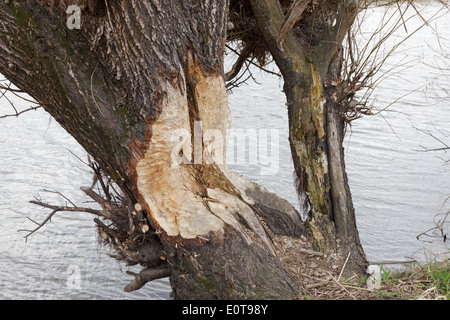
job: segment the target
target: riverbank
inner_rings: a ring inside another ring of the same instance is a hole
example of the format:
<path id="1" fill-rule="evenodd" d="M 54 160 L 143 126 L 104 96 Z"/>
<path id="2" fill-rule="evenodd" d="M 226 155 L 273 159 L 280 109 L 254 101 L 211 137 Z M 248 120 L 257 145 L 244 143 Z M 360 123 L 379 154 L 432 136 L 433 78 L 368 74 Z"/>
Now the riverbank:
<path id="1" fill-rule="evenodd" d="M 345 270 L 346 262 L 342 263 L 342 257 L 332 257 L 325 260 L 320 253 L 313 251 L 306 239 L 294 239 L 286 237 L 276 237 L 275 242 L 278 255 L 282 264 L 291 274 L 299 284 L 300 290 L 299 300 L 427 300 L 450 300 L 450 260 L 446 257 L 440 261 L 441 257 L 435 256 L 427 262 L 412 261 L 400 267 L 392 268 L 387 265 L 378 265 L 381 271 L 379 285 L 376 289 L 371 289 L 368 285 L 369 275 L 357 276 L 349 276 Z"/>
<path id="2" fill-rule="evenodd" d="M 401 270 L 391 270 L 387 268 L 381 268 L 383 272 L 379 289 L 370 290 L 366 285 L 367 277 L 342 279 L 338 282 L 336 278 L 315 279 L 316 282 L 307 286 L 306 290 L 301 299 L 314 300 L 448 300 L 450 297 L 450 268 L 449 259 L 444 262 L 437 263 L 433 261 L 426 264 L 416 264 L 413 266 L 408 266 Z"/>

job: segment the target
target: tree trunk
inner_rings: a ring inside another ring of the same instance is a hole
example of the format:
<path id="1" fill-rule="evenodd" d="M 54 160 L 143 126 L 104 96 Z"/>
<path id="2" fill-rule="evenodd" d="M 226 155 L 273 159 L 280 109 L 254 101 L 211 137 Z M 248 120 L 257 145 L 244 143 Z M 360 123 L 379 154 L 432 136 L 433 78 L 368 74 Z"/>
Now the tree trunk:
<path id="1" fill-rule="evenodd" d="M 307 224 L 307 231 L 316 248 L 327 255 L 338 252 L 345 258 L 350 254 L 350 258 L 347 270 L 362 271 L 366 262 L 365 256 L 359 239 L 352 200 L 345 170 L 343 146 L 345 111 L 351 100 L 348 94 L 348 84 L 341 80 L 342 62 L 342 43 L 357 13 L 359 1 L 319 1 L 307 10 L 307 1 L 293 1 L 286 15 L 278 1 L 262 0 L 252 0 L 251 4 L 267 47 L 279 67 L 285 81 L 284 90 L 287 98 L 291 148 L 297 180 L 299 194 L 304 195 L 305 204 L 309 209 Z M 287 33 L 287 27 L 294 28 Z"/>
<path id="2" fill-rule="evenodd" d="M 125 290 L 135 290 L 155 278 L 169 276 L 176 298 L 211 299 L 253 298 L 260 299 L 286 299 L 294 297 L 298 292 L 297 284 L 281 265 L 275 253 L 269 233 L 299 237 L 303 230 L 298 213 L 285 201 L 230 171 L 225 162 L 227 130 L 230 126 L 230 114 L 224 80 L 223 61 L 228 9 L 226 0 L 208 1 L 136 1 L 89 1 L 89 8 L 81 7 L 81 29 L 68 29 L 62 4 L 50 8 L 46 1 L 25 1 L 3 1 L 0 5 L 0 72 L 18 87 L 31 95 L 80 143 L 99 165 L 101 171 L 120 187 L 122 194 L 119 202 L 107 198 L 103 206 L 110 212 L 104 215 L 112 221 L 96 220 L 100 233 L 104 239 L 117 247 L 130 263 L 140 264 L 145 268 Z"/>

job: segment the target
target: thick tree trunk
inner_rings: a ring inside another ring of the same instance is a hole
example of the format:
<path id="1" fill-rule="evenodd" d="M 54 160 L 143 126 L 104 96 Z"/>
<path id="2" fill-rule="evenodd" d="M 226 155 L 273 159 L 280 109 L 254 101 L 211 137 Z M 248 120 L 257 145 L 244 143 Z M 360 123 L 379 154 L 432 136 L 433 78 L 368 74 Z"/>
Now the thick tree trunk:
<path id="1" fill-rule="evenodd" d="M 96 222 L 103 238 L 117 246 L 130 262 L 143 265 L 144 269 L 125 290 L 135 290 L 153 279 L 169 275 L 176 298 L 250 298 L 285 299 L 294 297 L 298 292 L 297 285 L 277 259 L 269 233 L 298 236 L 303 232 L 298 213 L 285 201 L 230 171 L 225 164 L 226 130 L 231 126 L 223 73 L 223 57 L 228 8 L 226 0 L 210 1 L 145 1 L 92 1 L 93 6 L 82 11 L 82 29 L 67 29 L 65 13 L 40 1 L 5 1 L 0 4 L 0 72 L 39 102 L 86 150 L 98 163 L 104 174 L 117 183 L 123 193 L 120 204 L 108 200 L 104 206 L 109 212 L 105 217 L 111 220 L 112 226 L 97 218 Z"/>
<path id="2" fill-rule="evenodd" d="M 343 95 L 346 85 L 340 77 L 342 61 L 342 42 L 352 24 L 357 13 L 358 1 L 320 1 L 307 10 L 307 1 L 294 1 L 289 10 L 285 14 L 278 1 L 260 0 L 252 0 L 251 4 L 267 47 L 273 56 L 283 75 L 285 82 L 284 89 L 287 99 L 289 113 L 290 141 L 299 190 L 299 194 L 304 195 L 309 212 L 307 223 L 307 231 L 316 248 L 326 254 L 339 253 L 345 258 L 351 254 L 348 266 L 355 271 L 362 271 L 366 262 L 357 231 L 353 205 L 345 171 L 344 153 L 342 145 L 344 133 L 344 112 L 349 101 L 347 96 Z M 286 28 L 295 26 L 289 33 Z"/>

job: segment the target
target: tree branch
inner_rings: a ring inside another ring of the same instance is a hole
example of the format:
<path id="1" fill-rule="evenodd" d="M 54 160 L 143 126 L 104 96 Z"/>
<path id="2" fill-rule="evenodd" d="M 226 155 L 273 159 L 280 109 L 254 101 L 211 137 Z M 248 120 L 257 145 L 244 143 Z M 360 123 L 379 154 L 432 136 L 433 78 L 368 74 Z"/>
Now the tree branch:
<path id="1" fill-rule="evenodd" d="M 104 208 L 102 216 L 103 216 L 108 219 L 111 219 L 111 216 L 109 212 L 113 210 L 112 206 L 110 202 L 104 199 L 98 194 L 90 188 L 86 187 L 80 187 L 81 190 L 88 196 L 96 202 L 102 206 L 100 207 Z"/>
<path id="2" fill-rule="evenodd" d="M 126 271 L 127 274 L 133 275 L 136 278 L 128 284 L 124 289 L 125 292 L 130 292 L 138 290 L 144 286 L 148 282 L 158 279 L 167 277 L 171 274 L 169 269 L 165 265 L 157 268 L 144 268 L 141 272 L 137 273 L 130 271 Z"/>
<path id="3" fill-rule="evenodd" d="M 248 42 L 238 55 L 238 57 L 236 61 L 230 71 L 225 74 L 226 81 L 229 81 L 236 77 L 239 73 L 246 60 L 247 60 L 252 52 L 253 48 L 253 44 Z M 237 52 L 233 50 L 235 53 Z"/>
<path id="4" fill-rule="evenodd" d="M 24 113 L 28 112 L 29 111 L 33 111 L 38 109 L 42 107 L 40 106 L 36 106 L 38 107 L 31 107 L 27 109 L 20 111 L 14 110 L 16 111 L 15 114 L 8 114 L 0 116 L 0 119 L 11 117 L 17 117 Z"/>
<path id="5" fill-rule="evenodd" d="M 29 233 L 24 237 L 27 242 L 28 237 L 30 236 L 41 228 L 58 212 L 85 212 L 104 217 L 104 214 L 100 211 L 88 208 L 78 207 L 57 206 L 48 204 L 43 202 L 39 200 L 35 201 L 30 201 L 30 203 L 38 205 L 42 207 L 47 208 L 53 210 L 46 218 L 43 222 L 39 223 L 36 222 L 30 218 L 27 219 L 38 225 L 35 229 L 31 230 L 23 229 L 18 230 L 18 232 L 24 231 Z"/>
<path id="6" fill-rule="evenodd" d="M 291 5 L 282 24 L 277 40 L 277 43 L 280 50 L 283 50 L 282 47 L 284 41 L 287 34 L 294 26 L 300 18 L 310 2 L 311 1 L 305 0 L 294 0 Z"/>
<path id="7" fill-rule="evenodd" d="M 262 71 L 276 76 L 281 77 L 281 74 L 276 72 L 271 71 L 254 62 L 253 63 L 253 59 L 248 59 L 248 56 L 247 59 L 244 60 L 244 64 L 246 62 L 258 68 Z M 237 55 L 241 55 L 240 53 L 228 45 L 225 47 Z"/>
<path id="8" fill-rule="evenodd" d="M 422 146 L 421 147 L 425 150 L 416 150 L 419 151 L 427 152 L 434 151 L 441 151 L 450 150 L 450 146 L 440 139 L 434 135 L 428 130 L 423 130 L 416 127 L 414 127 L 417 131 L 421 132 L 429 136 L 444 146 L 440 148 L 429 149 Z"/>

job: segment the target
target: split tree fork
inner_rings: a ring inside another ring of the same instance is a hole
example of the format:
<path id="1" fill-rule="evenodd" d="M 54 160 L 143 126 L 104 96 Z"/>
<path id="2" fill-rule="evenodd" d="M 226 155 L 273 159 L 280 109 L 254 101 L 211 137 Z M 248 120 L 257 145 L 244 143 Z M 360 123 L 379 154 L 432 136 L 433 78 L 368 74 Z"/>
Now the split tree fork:
<path id="1" fill-rule="evenodd" d="M 175 298 L 216 299 L 291 299 L 299 293 L 298 285 L 280 263 L 271 238 L 278 235 L 296 237 L 306 233 L 319 249 L 328 256 L 340 249 L 349 267 L 364 266 L 365 260 L 357 235 L 352 204 L 345 174 L 342 146 L 344 115 L 351 92 L 339 77 L 342 59 L 341 43 L 357 12 L 358 1 L 287 1 L 167 0 L 79 1 L 82 6 L 82 29 L 69 30 L 66 25 L 63 1 L 30 1 L 3 1 L 0 5 L 0 72 L 19 88 L 30 95 L 70 133 L 95 160 L 91 165 L 97 177 L 93 185 L 82 189 L 102 205 L 95 220 L 102 238 L 118 250 L 118 258 L 145 267 L 125 290 L 136 290 L 152 279 L 169 276 Z M 237 28 L 239 13 L 243 23 L 250 23 L 253 40 L 260 41 L 251 54 L 270 52 L 283 74 L 289 110 L 290 139 L 300 191 L 306 198 L 310 209 L 307 221 L 303 224 L 297 212 L 289 203 L 229 170 L 224 162 L 210 162 L 211 158 L 225 158 L 226 148 L 214 150 L 208 148 L 214 137 L 203 135 L 200 156 L 204 159 L 199 165 L 188 161 L 198 155 L 193 141 L 174 138 L 174 133 L 181 129 L 193 136 L 199 122 L 203 132 L 220 132 L 226 147 L 226 134 L 231 119 L 225 86 L 223 61 L 229 18 Z M 102 187 L 102 196 L 93 189 L 96 182 Z M 55 213 L 61 208 L 48 207 Z"/>
<path id="2" fill-rule="evenodd" d="M 342 44 L 358 12 L 359 1 L 318 1 L 316 9 L 310 10 L 310 1 L 293 1 L 286 15 L 277 1 L 263 0 L 251 0 L 252 8 L 262 35 L 268 48 L 283 76 L 289 116 L 289 137 L 298 185 L 298 192 L 305 195 L 306 205 L 310 208 L 307 223 L 307 231 L 316 248 L 325 253 L 331 253 L 337 249 L 346 256 L 351 255 L 351 264 L 356 269 L 366 261 L 357 230 L 354 209 L 345 169 L 343 143 L 346 112 L 351 110 L 351 102 L 356 89 L 353 83 L 347 83 L 341 78 L 343 58 Z M 288 32 L 296 24 L 300 27 Z"/>

